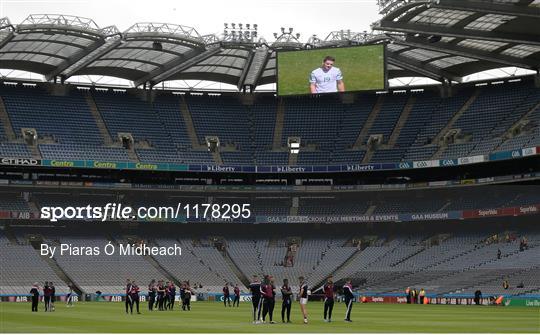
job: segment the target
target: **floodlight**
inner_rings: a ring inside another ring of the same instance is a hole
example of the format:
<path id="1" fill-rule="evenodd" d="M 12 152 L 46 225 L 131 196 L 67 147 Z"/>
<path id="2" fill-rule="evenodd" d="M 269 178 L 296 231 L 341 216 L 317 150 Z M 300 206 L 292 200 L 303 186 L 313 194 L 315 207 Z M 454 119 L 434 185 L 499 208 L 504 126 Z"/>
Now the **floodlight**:
<path id="1" fill-rule="evenodd" d="M 224 26 L 227 30 L 228 26 L 228 23 L 224 23 Z"/>
<path id="2" fill-rule="evenodd" d="M 246 24 L 246 28 L 249 29 L 250 29 L 250 24 L 248 24 L 250 23 Z"/>
<path id="3" fill-rule="evenodd" d="M 282 27 L 280 28 L 282 33 L 285 33 L 285 29 L 286 28 Z"/>
<path id="4" fill-rule="evenodd" d="M 293 28 L 291 27 L 289 27 L 289 33 L 292 33 L 293 32 Z"/>
<path id="5" fill-rule="evenodd" d="M 276 39 L 278 38 L 278 34 L 276 33 L 273 34 Z"/>

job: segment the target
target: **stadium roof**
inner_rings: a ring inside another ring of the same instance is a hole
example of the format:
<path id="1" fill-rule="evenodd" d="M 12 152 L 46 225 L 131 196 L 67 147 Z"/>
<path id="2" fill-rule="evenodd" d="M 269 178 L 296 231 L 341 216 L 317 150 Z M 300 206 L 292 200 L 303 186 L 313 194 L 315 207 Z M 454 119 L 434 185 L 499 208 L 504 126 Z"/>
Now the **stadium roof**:
<path id="1" fill-rule="evenodd" d="M 285 30 L 271 42 L 240 30 L 231 35 L 201 35 L 193 28 L 175 24 L 159 23 L 136 23 L 122 33 L 114 26 L 100 28 L 92 19 L 63 15 L 31 15 L 20 24 L 12 25 L 7 17 L 0 20 L 0 68 L 33 72 L 43 75 L 45 80 L 64 79 L 82 75 L 98 75 L 122 78 L 131 81 L 134 86 L 151 85 L 170 80 L 198 80 L 219 82 L 234 85 L 240 89 L 248 87 L 253 90 L 258 86 L 275 82 L 275 53 L 279 50 L 348 46 L 370 43 L 388 43 L 388 78 L 411 77 L 424 77 L 443 82 L 461 82 L 464 76 L 486 70 L 510 66 L 539 71 L 540 61 L 540 0 L 494 0 L 490 1 L 458 0 L 404 0 L 379 1 L 383 17 L 371 26 L 377 33 L 342 31 L 331 32 L 324 41 L 313 35 L 305 44 L 296 36 Z"/>
<path id="2" fill-rule="evenodd" d="M 540 67 L 540 2 L 536 0 L 469 0 L 397 1 L 379 1 L 383 18 L 371 25 L 374 30 L 383 31 L 395 42 L 388 47 L 389 62 L 407 71 L 412 71 L 436 80 L 445 79 L 459 82 L 465 76 L 476 72 L 508 66 L 514 66 L 538 71 Z"/>

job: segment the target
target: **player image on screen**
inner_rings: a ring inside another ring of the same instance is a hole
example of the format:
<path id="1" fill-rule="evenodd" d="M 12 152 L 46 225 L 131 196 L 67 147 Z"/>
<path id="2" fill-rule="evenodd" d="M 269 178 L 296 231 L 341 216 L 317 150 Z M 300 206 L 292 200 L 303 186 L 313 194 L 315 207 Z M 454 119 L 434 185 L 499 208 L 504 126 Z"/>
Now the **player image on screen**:
<path id="1" fill-rule="evenodd" d="M 386 85 L 385 44 L 380 44 L 355 46 L 339 48 L 318 48 L 302 50 L 281 50 L 276 53 L 276 67 L 277 95 L 281 96 L 334 93 L 344 93 L 384 89 Z"/>
<path id="2" fill-rule="evenodd" d="M 327 56 L 323 59 L 322 66 L 312 71 L 310 75 L 309 82 L 310 92 L 313 94 L 323 93 L 344 92 L 345 90 L 345 86 L 342 73 L 340 69 L 334 66 L 335 58 L 331 56 Z"/>

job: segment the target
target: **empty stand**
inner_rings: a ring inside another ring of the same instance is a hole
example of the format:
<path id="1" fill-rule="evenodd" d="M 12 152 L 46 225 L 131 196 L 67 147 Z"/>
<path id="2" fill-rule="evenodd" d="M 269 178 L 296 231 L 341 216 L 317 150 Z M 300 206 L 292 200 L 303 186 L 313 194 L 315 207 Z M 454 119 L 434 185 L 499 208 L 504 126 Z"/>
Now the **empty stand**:
<path id="1" fill-rule="evenodd" d="M 529 83 L 515 82 L 478 88 L 462 88 L 453 97 L 443 98 L 433 92 L 411 93 L 363 94 L 350 101 L 343 102 L 335 96 L 278 98 L 262 95 L 257 97 L 247 106 L 235 95 L 207 95 L 158 93 L 150 100 L 135 93 L 118 90 L 95 90 L 83 92 L 77 89 L 68 89 L 64 95 L 56 95 L 41 87 L 2 84 L 0 92 L 5 113 L 0 111 L 0 155 L 4 157 L 41 157 L 48 159 L 138 161 L 149 163 L 167 163 L 247 165 L 286 165 L 290 163 L 286 147 L 287 137 L 301 137 L 302 147 L 293 164 L 320 165 L 367 162 L 395 162 L 436 158 L 456 158 L 461 156 L 486 154 L 497 151 L 519 149 L 540 144 L 540 90 Z M 22 128 L 35 128 L 40 138 L 37 147 L 25 145 L 20 132 Z M 205 136 L 218 136 L 223 149 L 214 158 L 205 145 Z M 118 141 L 118 133 L 130 133 L 135 141 L 133 150 L 125 150 Z M 366 142 L 369 135 L 383 135 L 382 145 L 367 150 Z M 459 137 L 455 143 L 442 143 L 441 138 L 451 129 L 459 130 Z M 518 123 L 526 124 L 520 133 L 511 133 Z"/>

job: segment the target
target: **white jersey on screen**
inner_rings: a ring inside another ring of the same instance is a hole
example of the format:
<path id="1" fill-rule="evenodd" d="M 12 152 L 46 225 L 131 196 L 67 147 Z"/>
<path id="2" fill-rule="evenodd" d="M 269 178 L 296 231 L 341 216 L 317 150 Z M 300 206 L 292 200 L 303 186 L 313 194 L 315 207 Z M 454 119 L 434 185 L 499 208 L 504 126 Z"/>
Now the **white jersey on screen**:
<path id="1" fill-rule="evenodd" d="M 310 84 L 316 84 L 316 93 L 326 93 L 337 92 L 337 81 L 344 80 L 340 69 L 336 67 L 332 67 L 331 69 L 325 72 L 322 68 L 318 68 L 312 71 L 310 75 Z"/>

